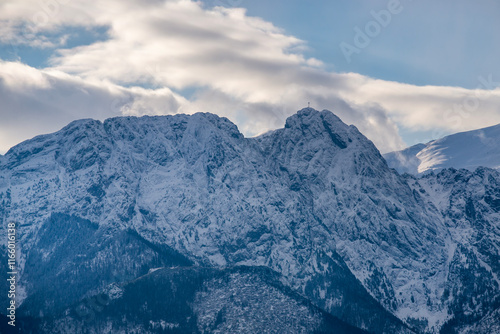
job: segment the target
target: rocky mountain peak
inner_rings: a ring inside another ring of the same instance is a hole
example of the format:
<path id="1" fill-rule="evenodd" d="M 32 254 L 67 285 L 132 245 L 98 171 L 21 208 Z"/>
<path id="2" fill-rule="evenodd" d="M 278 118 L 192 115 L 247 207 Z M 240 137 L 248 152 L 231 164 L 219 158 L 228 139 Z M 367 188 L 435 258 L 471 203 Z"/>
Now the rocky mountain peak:
<path id="1" fill-rule="evenodd" d="M 310 140 L 318 137 L 328 136 L 335 146 L 341 149 L 345 149 L 352 140 L 351 137 L 352 135 L 349 127 L 330 111 L 324 110 L 320 112 L 312 108 L 304 108 L 288 118 L 286 120 L 284 132 L 289 135 L 292 139 L 297 140 L 300 138 L 303 140 Z"/>
<path id="2" fill-rule="evenodd" d="M 262 136 L 246 139 L 228 119 L 210 114 L 111 118 L 103 122 L 91 120 L 76 121 L 56 133 L 37 137 L 13 147 L 0 161 L 0 222 L 17 221 L 21 259 L 20 284 L 26 293 L 23 315 L 68 314 L 64 308 L 112 283 L 131 282 L 156 268 L 165 267 L 159 278 L 170 277 L 176 266 L 190 267 L 186 272 L 200 273 L 206 268 L 228 268 L 233 266 L 268 267 L 293 292 L 308 299 L 311 304 L 355 326 L 377 333 L 406 333 L 411 328 L 420 333 L 438 331 L 450 318 L 465 319 L 464 314 L 477 306 L 483 309 L 475 315 L 488 319 L 498 300 L 498 235 L 500 174 L 479 168 L 473 176 L 466 171 L 449 170 L 423 177 L 403 177 L 390 169 L 374 145 L 353 126 L 348 126 L 331 112 L 305 108 L 288 118 L 284 127 Z M 205 278 L 217 293 L 201 298 L 211 305 L 212 296 L 231 288 L 225 283 Z M 213 313 L 208 307 L 191 311 L 198 314 Z M 234 284 L 244 288 L 248 274 Z M 151 295 L 164 283 L 150 285 Z M 481 278 L 467 273 L 471 265 Z M 283 298 L 262 285 L 277 300 Z M 134 283 L 126 288 L 135 293 Z M 292 306 L 297 298 L 287 298 Z M 467 297 L 467 308 L 460 301 Z"/>

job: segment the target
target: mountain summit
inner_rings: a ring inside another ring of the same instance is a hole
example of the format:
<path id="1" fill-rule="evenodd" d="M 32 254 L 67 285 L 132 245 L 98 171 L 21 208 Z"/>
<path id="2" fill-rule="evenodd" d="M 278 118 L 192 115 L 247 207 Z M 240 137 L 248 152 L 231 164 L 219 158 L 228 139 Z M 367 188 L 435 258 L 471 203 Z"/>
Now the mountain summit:
<path id="1" fill-rule="evenodd" d="M 209 114 L 112 118 L 105 121 L 83 120 L 71 123 L 60 131 L 21 143 L 0 158 L 0 220 L 18 222 L 21 303 L 20 314 L 38 332 L 61 332 L 84 326 L 97 333 L 108 327 L 118 331 L 137 330 L 151 334 L 167 330 L 182 332 L 228 332 L 232 328 L 281 331 L 287 323 L 287 332 L 332 332 L 419 333 L 479 327 L 486 334 L 494 325 L 491 320 L 499 301 L 498 268 L 499 172 L 487 169 L 470 172 L 448 170 L 421 178 L 403 177 L 390 169 L 372 142 L 330 112 L 304 108 L 287 119 L 285 127 L 255 138 L 245 138 L 228 119 Z M 290 323 L 280 316 L 285 309 L 298 322 Z M 269 308 L 269 313 L 261 314 L 261 307 Z"/>
<path id="2" fill-rule="evenodd" d="M 406 172 L 412 174 L 424 173 L 432 171 L 438 171 L 445 168 L 462 168 L 473 170 L 480 166 L 498 169 L 500 168 L 500 132 L 500 123 L 499 125 L 471 131 L 459 133 L 444 137 L 440 139 L 434 140 L 426 144 L 418 144 L 401 151 L 388 153 L 384 155 L 389 165 L 402 173 Z"/>

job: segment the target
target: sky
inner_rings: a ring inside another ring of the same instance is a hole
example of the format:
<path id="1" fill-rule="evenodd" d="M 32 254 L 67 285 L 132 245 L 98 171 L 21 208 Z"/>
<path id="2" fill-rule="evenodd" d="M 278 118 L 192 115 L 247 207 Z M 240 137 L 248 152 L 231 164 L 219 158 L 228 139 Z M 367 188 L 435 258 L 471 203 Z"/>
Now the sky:
<path id="1" fill-rule="evenodd" d="M 180 113 L 211 112 L 231 119 L 246 136 L 254 136 L 283 126 L 286 118 L 310 103 L 315 109 L 332 111 L 348 124 L 353 124 L 384 153 L 458 132 L 500 124 L 500 19 L 500 2 L 492 0 L 444 0 L 440 1 L 420 0 L 273 0 L 110 0 L 104 1 L 70 0 L 1 0 L 0 5 L 0 154 L 22 141 L 40 134 L 55 132 L 75 119 L 92 118 L 101 120 L 117 116 L 166 115 Z"/>

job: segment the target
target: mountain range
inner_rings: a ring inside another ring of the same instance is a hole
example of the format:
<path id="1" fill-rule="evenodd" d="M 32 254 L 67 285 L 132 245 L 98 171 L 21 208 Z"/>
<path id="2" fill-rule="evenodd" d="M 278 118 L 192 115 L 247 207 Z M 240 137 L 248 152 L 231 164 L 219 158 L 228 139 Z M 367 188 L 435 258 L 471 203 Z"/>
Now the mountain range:
<path id="1" fill-rule="evenodd" d="M 500 124 L 493 126 L 476 130 L 454 134 L 435 140 L 431 141 L 426 144 L 417 144 L 401 151 L 388 153 L 384 155 L 390 167 L 395 168 L 398 172 L 414 174 L 425 173 L 432 171 L 437 171 L 447 168 L 461 168 L 474 170 L 478 167 L 486 167 L 496 169 L 500 169 Z"/>
<path id="2" fill-rule="evenodd" d="M 210 114 L 110 118 L 103 122 L 88 119 L 75 121 L 58 132 L 37 137 L 17 145 L 0 158 L 0 217 L 3 236 L 8 222 L 17 222 L 19 267 L 18 300 L 19 331 L 29 333 L 433 333 L 492 333 L 499 330 L 500 282 L 500 173 L 484 166 L 473 170 L 447 168 L 421 175 L 400 174 L 389 166 L 377 149 L 355 126 L 345 124 L 331 112 L 304 108 L 286 120 L 285 127 L 254 138 L 245 138 L 230 120 Z M 7 263 L 7 244 L 0 245 L 0 261 Z M 9 302 L 4 293 L 0 298 L 0 309 L 5 310 Z M 6 280 L 2 275 L 0 288 L 8 291 Z"/>

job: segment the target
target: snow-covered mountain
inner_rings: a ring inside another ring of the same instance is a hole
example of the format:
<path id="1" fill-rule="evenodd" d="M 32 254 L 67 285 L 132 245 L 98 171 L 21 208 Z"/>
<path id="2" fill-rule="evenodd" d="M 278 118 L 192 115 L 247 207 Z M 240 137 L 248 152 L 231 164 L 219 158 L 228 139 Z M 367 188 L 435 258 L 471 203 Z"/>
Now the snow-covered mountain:
<path id="1" fill-rule="evenodd" d="M 115 118 L 104 121 L 84 120 L 74 122 L 57 133 L 37 137 L 13 148 L 0 159 L 0 220 L 18 222 L 20 262 L 21 316 L 34 318 L 36 330 L 53 333 L 71 324 L 81 329 L 91 302 L 89 332 L 102 332 L 110 328 L 123 331 L 158 332 L 167 328 L 180 331 L 226 332 L 235 325 L 244 333 L 263 325 L 280 332 L 282 310 L 297 315 L 299 323 L 290 326 L 290 332 L 338 331 L 355 327 L 377 333 L 437 332 L 441 329 L 465 331 L 478 326 L 486 333 L 494 326 L 494 313 L 500 301 L 498 284 L 500 173 L 484 168 L 473 173 L 450 170 L 420 178 L 400 175 L 390 169 L 374 145 L 353 126 L 346 125 L 331 112 L 306 108 L 287 119 L 285 127 L 256 138 L 245 138 L 229 120 L 211 114 Z M 277 322 L 263 322 L 257 309 L 266 305 Z M 155 291 L 172 291 L 175 296 L 168 308 Z M 198 302 L 181 303 L 185 299 Z"/>
<path id="2" fill-rule="evenodd" d="M 426 144 L 418 144 L 401 151 L 388 153 L 384 155 L 390 167 L 394 168 L 401 173 L 408 173 L 413 174 L 424 173 L 432 170 L 436 171 L 446 168 L 462 168 L 473 170 L 478 167 L 487 167 L 496 169 L 500 168 L 500 125 L 450 135 Z"/>

